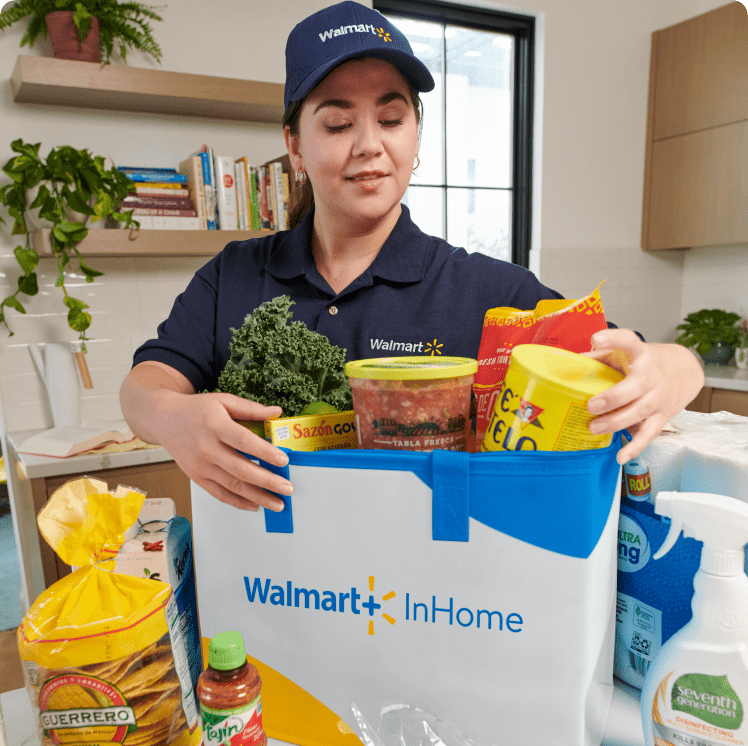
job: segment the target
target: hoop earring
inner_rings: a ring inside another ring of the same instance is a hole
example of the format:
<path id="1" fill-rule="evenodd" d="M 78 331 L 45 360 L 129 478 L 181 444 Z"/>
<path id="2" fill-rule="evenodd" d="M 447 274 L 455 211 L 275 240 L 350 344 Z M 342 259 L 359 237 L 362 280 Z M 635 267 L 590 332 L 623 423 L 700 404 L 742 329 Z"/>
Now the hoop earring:
<path id="1" fill-rule="evenodd" d="M 415 159 L 416 161 L 414 168 L 413 167 L 413 172 L 415 172 L 418 168 L 420 165 L 420 159 L 418 155 L 417 154 Z"/>
<path id="2" fill-rule="evenodd" d="M 299 185 L 303 185 L 306 181 L 307 180 L 307 176 L 305 172 L 301 170 L 299 170 L 295 172 L 295 177 L 296 181 Z"/>

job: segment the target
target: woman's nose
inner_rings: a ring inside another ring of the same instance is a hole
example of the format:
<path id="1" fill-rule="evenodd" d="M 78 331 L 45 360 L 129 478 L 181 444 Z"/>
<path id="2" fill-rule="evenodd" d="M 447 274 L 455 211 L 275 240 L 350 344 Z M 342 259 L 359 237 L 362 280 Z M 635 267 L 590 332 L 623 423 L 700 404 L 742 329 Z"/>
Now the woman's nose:
<path id="1" fill-rule="evenodd" d="M 380 131 L 379 122 L 361 121 L 356 128 L 356 137 L 354 141 L 353 154 L 355 156 L 365 155 L 370 156 L 380 154 L 383 148 Z"/>

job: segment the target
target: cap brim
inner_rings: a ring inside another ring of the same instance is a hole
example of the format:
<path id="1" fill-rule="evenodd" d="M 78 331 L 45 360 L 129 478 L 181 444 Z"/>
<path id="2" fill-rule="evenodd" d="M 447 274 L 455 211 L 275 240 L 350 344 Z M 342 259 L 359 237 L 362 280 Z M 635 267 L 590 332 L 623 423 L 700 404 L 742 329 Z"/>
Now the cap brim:
<path id="1" fill-rule="evenodd" d="M 390 63 L 401 72 L 408 82 L 419 92 L 428 92 L 434 89 L 435 82 L 428 68 L 418 59 L 404 52 L 394 49 L 360 49 L 341 55 L 321 65 L 308 75 L 289 97 L 289 103 L 301 100 L 306 96 L 330 73 L 339 65 L 353 59 L 370 57 L 384 60 Z"/>

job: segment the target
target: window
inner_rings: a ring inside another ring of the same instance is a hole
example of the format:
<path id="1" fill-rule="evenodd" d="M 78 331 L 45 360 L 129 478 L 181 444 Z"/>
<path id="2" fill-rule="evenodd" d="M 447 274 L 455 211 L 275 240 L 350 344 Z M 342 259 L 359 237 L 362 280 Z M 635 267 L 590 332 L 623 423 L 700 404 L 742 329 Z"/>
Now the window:
<path id="1" fill-rule="evenodd" d="M 436 82 L 435 90 L 422 95 L 424 115 L 419 164 L 403 201 L 408 205 L 415 223 L 426 233 L 444 238 L 451 244 L 526 266 L 529 260 L 531 213 L 532 125 L 532 67 L 534 51 L 534 18 L 430 0 L 374 0 L 374 6 L 406 35 L 416 55 L 430 70 Z"/>

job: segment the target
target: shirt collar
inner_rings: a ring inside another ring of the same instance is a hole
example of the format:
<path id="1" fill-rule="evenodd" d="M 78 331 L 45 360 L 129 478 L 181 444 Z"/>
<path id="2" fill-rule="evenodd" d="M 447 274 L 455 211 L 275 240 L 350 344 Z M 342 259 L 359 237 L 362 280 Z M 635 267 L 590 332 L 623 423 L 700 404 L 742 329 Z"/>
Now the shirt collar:
<path id="1" fill-rule="evenodd" d="M 405 205 L 401 205 L 402 212 L 396 224 L 367 272 L 386 281 L 402 283 L 417 283 L 424 278 L 427 268 L 430 241 L 411 220 L 409 210 Z M 272 252 L 266 265 L 267 270 L 274 278 L 287 280 L 306 275 L 314 264 L 311 248 L 314 210 L 310 209 L 296 228 L 287 233 Z"/>

